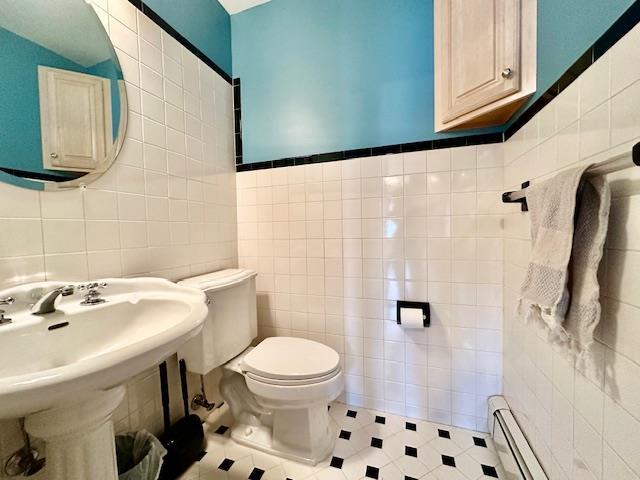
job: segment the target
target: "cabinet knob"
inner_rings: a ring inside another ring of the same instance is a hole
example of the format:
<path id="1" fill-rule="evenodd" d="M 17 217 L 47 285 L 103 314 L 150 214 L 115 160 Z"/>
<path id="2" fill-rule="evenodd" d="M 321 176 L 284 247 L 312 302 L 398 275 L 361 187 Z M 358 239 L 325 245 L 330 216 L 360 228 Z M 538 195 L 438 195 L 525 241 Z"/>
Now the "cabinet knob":
<path id="1" fill-rule="evenodd" d="M 505 79 L 509 79 L 513 77 L 514 73 L 514 71 L 510 68 L 506 68 L 501 72 L 501 76 Z"/>
<path id="2" fill-rule="evenodd" d="M 58 155 L 57 153 L 52 153 L 51 152 L 50 157 L 55 159 L 56 157 L 57 159 Z M 503 74 L 504 76 L 504 73 Z"/>

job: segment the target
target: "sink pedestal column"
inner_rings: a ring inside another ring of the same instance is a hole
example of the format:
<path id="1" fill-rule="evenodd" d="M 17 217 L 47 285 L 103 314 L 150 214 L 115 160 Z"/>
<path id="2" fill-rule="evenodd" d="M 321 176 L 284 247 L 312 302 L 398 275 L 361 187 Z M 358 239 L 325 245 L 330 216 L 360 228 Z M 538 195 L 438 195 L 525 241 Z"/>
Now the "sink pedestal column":
<path id="1" fill-rule="evenodd" d="M 122 385 L 106 391 L 95 392 L 88 398 L 84 398 L 77 403 L 73 403 L 27 416 L 25 420 L 25 429 L 29 434 L 46 441 L 46 463 L 47 479 L 52 480 L 87 479 L 96 480 L 117 480 L 118 476 L 117 471 L 112 414 L 124 397 L 125 389 Z"/>

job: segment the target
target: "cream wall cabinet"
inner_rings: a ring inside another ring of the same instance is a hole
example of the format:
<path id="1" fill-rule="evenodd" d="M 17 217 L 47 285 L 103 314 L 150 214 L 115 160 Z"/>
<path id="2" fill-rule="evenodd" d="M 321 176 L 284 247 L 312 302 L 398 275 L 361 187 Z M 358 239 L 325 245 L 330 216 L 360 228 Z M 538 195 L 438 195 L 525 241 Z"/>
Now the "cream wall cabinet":
<path id="1" fill-rule="evenodd" d="M 435 131 L 441 131 L 497 125 L 505 123 L 536 89 L 536 0 L 434 0 L 435 92 Z"/>

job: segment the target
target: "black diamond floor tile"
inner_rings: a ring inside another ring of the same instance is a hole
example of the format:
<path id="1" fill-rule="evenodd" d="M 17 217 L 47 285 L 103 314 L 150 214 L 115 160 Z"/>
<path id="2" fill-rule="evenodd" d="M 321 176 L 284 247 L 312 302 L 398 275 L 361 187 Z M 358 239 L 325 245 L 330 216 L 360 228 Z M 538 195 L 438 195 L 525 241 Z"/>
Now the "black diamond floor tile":
<path id="1" fill-rule="evenodd" d="M 405 455 L 418 458 L 417 457 L 417 448 L 409 446 L 405 446 Z"/>
<path id="2" fill-rule="evenodd" d="M 404 479 L 405 480 L 419 480 L 413 477 L 407 476 L 405 474 Z"/>
<path id="3" fill-rule="evenodd" d="M 339 438 L 347 440 L 350 440 L 351 435 L 351 431 L 341 430 L 339 436 Z"/>
<path id="4" fill-rule="evenodd" d="M 454 457 L 449 456 L 445 455 L 441 455 L 443 465 L 446 465 L 452 467 L 456 467 L 456 465 Z"/>
<path id="5" fill-rule="evenodd" d="M 346 416 L 353 418 L 356 418 L 357 414 L 357 411 L 351 410 L 347 410 Z"/>
<path id="6" fill-rule="evenodd" d="M 224 425 L 220 425 L 214 432 L 215 434 L 224 435 L 229 429 L 229 427 Z"/>
<path id="7" fill-rule="evenodd" d="M 482 470 L 484 474 L 484 475 L 495 478 L 499 478 L 498 475 L 497 471 L 495 467 L 482 464 L 481 463 Z"/>
<path id="8" fill-rule="evenodd" d="M 376 416 L 375 419 L 375 423 L 381 424 L 385 424 L 386 422 L 386 418 L 382 416 Z"/>
<path id="9" fill-rule="evenodd" d="M 344 462 L 344 459 L 337 457 L 333 456 L 330 463 L 330 466 L 336 468 L 341 469 Z"/>
<path id="10" fill-rule="evenodd" d="M 438 429 L 438 433 L 439 437 L 444 438 L 450 439 L 451 438 L 450 433 L 449 431 L 441 429 Z"/>
<path id="11" fill-rule="evenodd" d="M 474 436 L 473 439 L 474 445 L 477 446 L 487 448 L 487 444 L 485 440 L 485 439 L 477 437 Z"/>
<path id="12" fill-rule="evenodd" d="M 379 438 L 375 437 L 372 437 L 371 440 L 370 446 L 372 447 L 381 449 L 383 445 L 383 440 Z"/>
<path id="13" fill-rule="evenodd" d="M 410 422 L 406 422 L 405 424 L 405 428 L 408 430 L 415 431 L 417 430 L 417 425 L 414 423 Z"/>
<path id="14" fill-rule="evenodd" d="M 377 480 L 379 477 L 379 468 L 371 466 L 367 466 L 365 476 L 368 478 L 376 479 Z"/>
<path id="15" fill-rule="evenodd" d="M 259 468 L 254 468 L 248 477 L 248 480 L 260 480 L 263 475 L 264 475 L 265 471 Z"/>
<path id="16" fill-rule="evenodd" d="M 234 464 L 234 460 L 233 460 L 226 458 L 220 463 L 221 464 L 217 467 L 221 470 L 228 471 L 232 466 Z"/>

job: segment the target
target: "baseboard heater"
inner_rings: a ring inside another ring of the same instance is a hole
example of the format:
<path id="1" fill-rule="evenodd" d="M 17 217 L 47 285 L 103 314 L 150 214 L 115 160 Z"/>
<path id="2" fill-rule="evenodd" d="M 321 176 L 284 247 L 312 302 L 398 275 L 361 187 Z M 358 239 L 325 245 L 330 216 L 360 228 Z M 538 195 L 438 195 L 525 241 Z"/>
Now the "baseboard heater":
<path id="1" fill-rule="evenodd" d="M 508 480 L 549 480 L 546 475 L 512 413 L 504 397 L 500 396 L 491 396 L 488 401 L 489 409 L 488 426 Z"/>

